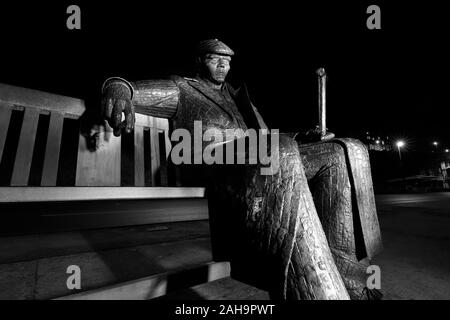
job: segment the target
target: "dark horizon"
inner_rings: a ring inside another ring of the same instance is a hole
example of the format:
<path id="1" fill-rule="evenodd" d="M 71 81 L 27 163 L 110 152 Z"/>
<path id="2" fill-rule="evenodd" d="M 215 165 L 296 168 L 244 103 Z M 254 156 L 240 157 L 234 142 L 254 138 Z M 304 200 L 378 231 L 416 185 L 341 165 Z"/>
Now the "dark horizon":
<path id="1" fill-rule="evenodd" d="M 209 38 L 220 38 L 237 52 L 232 63 L 231 83 L 238 84 L 245 80 L 255 104 L 270 126 L 284 131 L 303 130 L 313 127 L 317 121 L 317 80 L 314 70 L 324 66 L 328 75 L 327 108 L 329 130 L 340 136 L 352 136 L 370 131 L 374 134 L 403 138 L 412 142 L 408 150 L 432 148 L 432 141 L 437 140 L 442 148 L 450 147 L 445 110 L 449 51 L 444 43 L 448 36 L 444 9 L 401 4 L 370 3 L 360 4 L 329 4 L 321 6 L 295 6 L 291 3 L 281 3 L 274 7 L 261 4 L 243 7 L 230 2 L 225 5 L 158 5 L 148 2 L 139 2 L 125 7 L 105 2 L 95 5 L 80 1 L 82 30 L 67 30 L 66 23 L 68 2 L 53 4 L 1 4 L 0 9 L 0 30 L 3 44 L 0 82 L 81 98 L 91 105 L 98 103 L 101 83 L 107 76 L 118 75 L 132 80 L 163 77 L 173 74 L 190 75 L 194 48 L 198 40 Z M 371 4 L 378 4 L 381 9 L 381 30 L 367 30 L 366 25 L 366 7 Z"/>

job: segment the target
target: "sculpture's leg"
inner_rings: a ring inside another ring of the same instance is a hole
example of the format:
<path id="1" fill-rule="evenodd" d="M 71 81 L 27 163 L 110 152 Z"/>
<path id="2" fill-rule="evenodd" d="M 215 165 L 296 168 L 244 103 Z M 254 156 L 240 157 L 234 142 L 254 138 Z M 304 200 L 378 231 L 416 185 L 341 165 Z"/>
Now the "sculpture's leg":
<path id="1" fill-rule="evenodd" d="M 280 164 L 278 174 L 262 176 L 258 167 L 246 167 L 245 182 L 240 187 L 230 188 L 222 188 L 222 195 L 217 196 L 225 199 L 223 194 L 233 194 L 236 204 L 227 214 L 230 221 L 235 213 L 234 228 L 230 225 L 222 224 L 222 228 L 228 228 L 232 259 L 232 272 L 239 265 L 252 265 L 253 272 L 263 274 L 260 279 L 275 298 L 290 299 L 350 299 L 333 259 L 310 193 L 296 142 L 288 137 L 280 136 Z M 222 202 L 223 207 L 230 204 Z M 240 251 L 240 255 L 235 254 Z"/>
<path id="2" fill-rule="evenodd" d="M 344 281 L 351 298 L 356 299 L 367 298 L 366 281 L 368 275 L 366 271 L 369 264 L 362 234 L 361 225 L 356 208 L 355 200 L 352 196 L 352 186 L 350 180 L 345 151 L 341 144 L 334 142 L 328 142 L 304 146 L 300 148 L 308 182 L 314 199 L 315 205 L 336 264 Z"/>

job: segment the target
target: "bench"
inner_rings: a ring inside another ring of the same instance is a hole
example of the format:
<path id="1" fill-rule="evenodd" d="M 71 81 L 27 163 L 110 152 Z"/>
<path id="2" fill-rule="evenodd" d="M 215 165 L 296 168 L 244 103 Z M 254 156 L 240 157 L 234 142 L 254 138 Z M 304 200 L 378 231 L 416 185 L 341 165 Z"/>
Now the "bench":
<path id="1" fill-rule="evenodd" d="M 167 160 L 171 146 L 168 134 L 169 125 L 167 120 L 136 114 L 136 127 L 133 135 L 127 136 L 115 137 L 108 126 L 100 130 L 98 137 L 100 148 L 94 152 L 88 148 L 87 141 L 80 131 L 80 118 L 87 109 L 82 100 L 4 84 L 0 84 L 0 200 L 2 204 L 8 203 L 62 201 L 132 200 L 145 199 L 204 199 L 204 188 L 184 188 L 179 186 L 177 170 L 173 168 L 171 173 Z M 154 212 L 152 222 L 162 222 L 207 219 L 207 212 L 203 209 L 194 213 L 162 212 Z M 170 176 L 174 177 L 173 181 L 169 181 Z"/>
<path id="2" fill-rule="evenodd" d="M 178 170 L 167 164 L 171 146 L 168 134 L 169 126 L 168 120 L 137 114 L 134 134 L 115 137 L 108 125 L 99 128 L 97 136 L 100 148 L 93 152 L 81 130 L 81 119 L 87 108 L 83 100 L 0 83 L 0 210 L 3 214 L 0 229 L 0 246 L 7 248 L 9 243 L 14 243 L 16 252 L 8 258 L 0 256 L 0 266 L 14 273 L 13 263 L 43 263 L 60 256 L 78 258 L 89 253 L 99 253 L 79 240 L 84 236 L 98 232 L 92 243 L 102 243 L 99 250 L 115 250 L 117 246 L 126 248 L 141 245 L 149 245 L 154 247 L 135 249 L 150 252 L 146 259 L 153 259 L 151 255 L 160 252 L 155 246 L 164 244 L 167 237 L 172 237 L 168 246 L 183 242 L 187 245 L 186 235 L 174 238 L 174 230 L 192 227 L 195 222 L 203 223 L 199 237 L 205 238 L 204 224 L 208 219 L 208 209 L 204 188 L 192 188 L 180 187 Z M 93 282 L 92 287 L 96 294 L 77 292 L 74 298 L 92 297 L 103 298 L 151 298 L 165 294 L 168 289 L 161 289 L 161 283 L 180 272 L 195 268 L 195 264 L 187 266 L 180 262 L 168 268 L 138 279 L 127 278 L 133 285 L 110 282 Z M 202 281 L 211 281 L 229 276 L 229 263 L 214 263 L 208 253 L 198 259 L 208 274 Z M 160 237 L 152 242 L 136 242 L 133 226 L 159 233 Z M 46 295 L 24 297 L 32 299 L 61 297 L 71 294 L 61 288 Z M 111 242 L 109 238 L 113 232 L 108 229 L 126 232 L 127 243 Z M 79 249 L 72 252 L 61 243 L 57 251 L 54 241 L 68 241 Z M 41 255 L 29 250 L 39 242 Z M 17 284 L 0 277 L 0 282 L 8 281 L 8 286 Z M 183 260 L 182 252 L 174 252 L 180 254 L 179 261 Z M 94 287 L 95 283 L 103 283 L 101 287 Z"/>

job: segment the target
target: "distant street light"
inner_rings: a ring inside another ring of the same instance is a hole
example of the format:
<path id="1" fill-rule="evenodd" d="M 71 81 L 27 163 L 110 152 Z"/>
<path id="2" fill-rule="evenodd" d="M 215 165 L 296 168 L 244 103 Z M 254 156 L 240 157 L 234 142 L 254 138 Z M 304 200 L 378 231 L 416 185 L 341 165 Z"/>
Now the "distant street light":
<path id="1" fill-rule="evenodd" d="M 400 140 L 396 142 L 396 145 L 398 149 L 399 154 L 399 158 L 401 161 L 401 151 L 400 149 L 405 145 L 404 141 Z"/>
<path id="2" fill-rule="evenodd" d="M 438 142 L 436 141 L 434 141 L 433 144 L 435 147 L 435 151 L 437 151 Z"/>
<path id="3" fill-rule="evenodd" d="M 406 188 L 405 172 L 403 166 L 401 158 L 401 148 L 405 146 L 405 142 L 401 140 L 400 140 L 396 142 L 396 145 L 398 149 L 400 164 L 400 169 L 402 173 L 403 183 L 403 190 L 407 189 Z"/>
<path id="4" fill-rule="evenodd" d="M 448 153 L 449 151 L 449 149 L 445 149 L 445 152 Z"/>

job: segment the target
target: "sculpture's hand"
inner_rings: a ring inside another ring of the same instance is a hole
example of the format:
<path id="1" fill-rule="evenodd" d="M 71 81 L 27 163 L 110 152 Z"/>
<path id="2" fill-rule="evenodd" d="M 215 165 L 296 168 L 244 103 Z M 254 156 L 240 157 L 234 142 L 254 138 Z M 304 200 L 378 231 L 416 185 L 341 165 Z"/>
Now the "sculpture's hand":
<path id="1" fill-rule="evenodd" d="M 333 139 L 335 136 L 335 134 L 331 132 L 326 132 L 326 134 L 321 136 L 320 135 L 320 139 L 321 141 Z"/>
<path id="2" fill-rule="evenodd" d="M 119 136 L 124 128 L 126 133 L 130 133 L 134 129 L 135 115 L 134 107 L 131 100 L 131 94 L 130 90 L 127 86 L 120 83 L 115 83 L 108 86 L 104 90 L 102 100 L 102 112 L 103 118 L 107 120 L 110 126 L 113 128 L 115 136 Z M 126 120 L 122 121 L 122 113 L 123 113 Z"/>
<path id="3" fill-rule="evenodd" d="M 309 130 L 305 133 L 299 133 L 299 134 L 295 136 L 295 139 L 301 143 L 309 143 L 323 141 L 329 140 L 335 137 L 335 134 L 331 132 L 327 132 L 325 133 L 327 134 L 323 135 L 322 134 L 318 127 L 314 128 L 316 129 L 311 129 Z"/>

